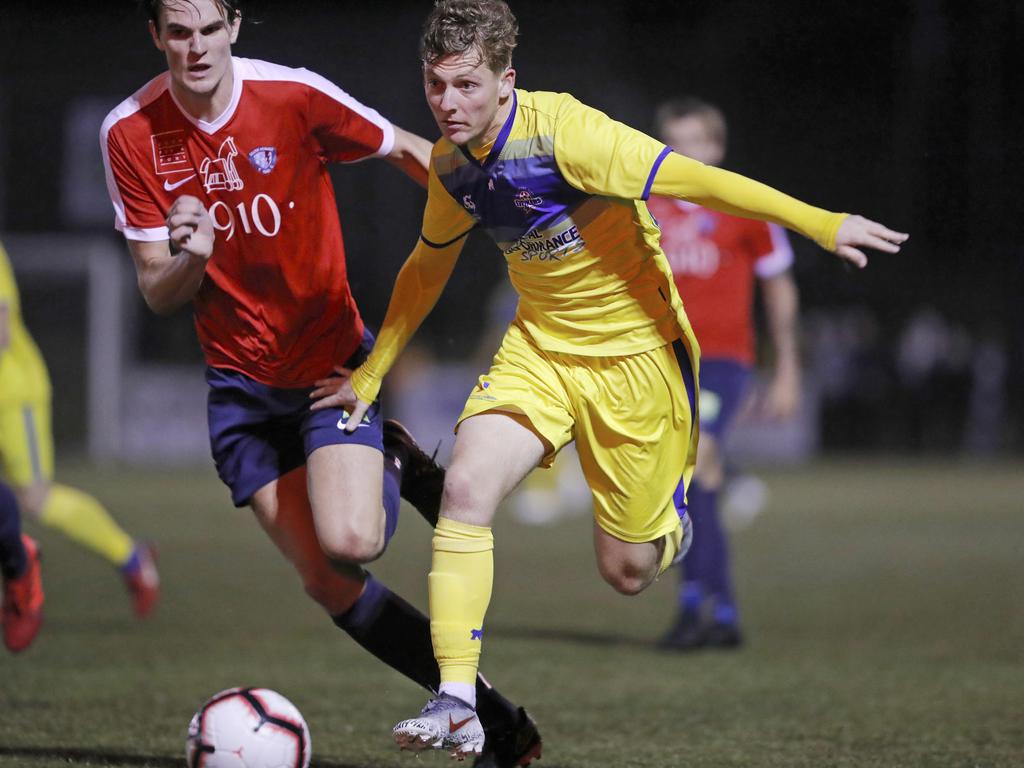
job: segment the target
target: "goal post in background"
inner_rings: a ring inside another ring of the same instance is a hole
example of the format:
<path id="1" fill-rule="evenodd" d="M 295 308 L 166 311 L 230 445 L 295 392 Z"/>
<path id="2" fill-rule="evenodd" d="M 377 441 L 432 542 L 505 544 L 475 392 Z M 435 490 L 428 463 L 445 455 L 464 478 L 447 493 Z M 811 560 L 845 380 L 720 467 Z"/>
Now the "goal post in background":
<path id="1" fill-rule="evenodd" d="M 2 235 L 22 293 L 22 312 L 31 333 L 38 343 L 44 337 L 52 340 L 49 350 L 40 342 L 54 385 L 55 431 L 61 431 L 56 421 L 62 410 L 56 400 L 63 398 L 82 405 L 84 419 L 71 419 L 84 428 L 83 442 L 90 458 L 97 461 L 110 461 L 120 458 L 122 442 L 122 409 L 127 335 L 125 289 L 129 286 L 124 254 L 110 239 L 77 235 Z M 77 328 L 59 327 L 74 322 L 82 324 Z"/>
<path id="2" fill-rule="evenodd" d="M 135 277 L 127 251 L 120 240 L 90 234 L 0 234 L 11 260 L 21 291 L 23 316 L 47 363 L 53 387 L 53 427 L 58 459 L 69 454 L 84 454 L 90 461 L 134 464 L 195 465 L 209 462 L 209 445 L 205 423 L 206 387 L 201 363 L 147 348 L 167 341 L 142 332 L 149 313 L 135 286 Z M 185 346 L 194 347 L 189 312 L 174 318 L 159 318 L 161 328 L 179 336 L 189 333 Z"/>

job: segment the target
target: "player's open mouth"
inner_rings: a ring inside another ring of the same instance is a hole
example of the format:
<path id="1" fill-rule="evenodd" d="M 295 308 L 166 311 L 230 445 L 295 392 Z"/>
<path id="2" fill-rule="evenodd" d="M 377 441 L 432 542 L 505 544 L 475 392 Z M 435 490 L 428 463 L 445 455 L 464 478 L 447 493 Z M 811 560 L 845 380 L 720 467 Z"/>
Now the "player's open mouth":
<path id="1" fill-rule="evenodd" d="M 202 64 L 198 64 L 196 65 L 192 65 L 188 67 L 188 71 L 193 74 L 203 74 L 210 69 L 210 65 Z"/>

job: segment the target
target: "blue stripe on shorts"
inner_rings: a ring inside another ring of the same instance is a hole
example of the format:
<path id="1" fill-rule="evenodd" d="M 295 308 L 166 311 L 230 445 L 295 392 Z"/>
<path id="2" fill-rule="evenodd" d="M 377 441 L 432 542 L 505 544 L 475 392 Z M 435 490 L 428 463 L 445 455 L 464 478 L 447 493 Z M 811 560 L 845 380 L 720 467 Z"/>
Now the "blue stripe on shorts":
<path id="1" fill-rule="evenodd" d="M 697 428 L 697 391 L 694 378 L 692 365 L 687 348 L 679 338 L 673 342 L 673 349 L 680 369 L 687 394 L 691 417 L 691 431 Z M 681 519 L 687 515 L 687 506 L 685 477 L 681 476 L 673 496 L 674 504 Z"/>

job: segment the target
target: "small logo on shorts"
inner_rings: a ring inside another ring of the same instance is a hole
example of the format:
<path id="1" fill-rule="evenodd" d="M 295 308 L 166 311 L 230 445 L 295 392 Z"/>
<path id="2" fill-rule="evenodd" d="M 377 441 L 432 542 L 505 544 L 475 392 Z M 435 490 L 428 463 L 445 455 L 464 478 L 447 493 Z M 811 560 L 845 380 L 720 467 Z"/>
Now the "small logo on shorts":
<path id="1" fill-rule="evenodd" d="M 343 430 L 345 429 L 346 424 L 350 417 L 350 413 L 346 410 L 342 410 L 342 416 L 338 421 L 336 425 L 338 429 Z M 361 422 L 357 426 L 357 428 L 370 426 L 371 423 L 369 413 L 363 415 Z"/>

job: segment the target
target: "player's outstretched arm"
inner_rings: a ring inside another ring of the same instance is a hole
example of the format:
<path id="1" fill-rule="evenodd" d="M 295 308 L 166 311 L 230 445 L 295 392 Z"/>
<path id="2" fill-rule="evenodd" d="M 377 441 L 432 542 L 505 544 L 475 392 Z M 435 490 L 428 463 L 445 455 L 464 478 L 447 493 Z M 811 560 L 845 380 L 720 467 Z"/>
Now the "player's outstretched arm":
<path id="1" fill-rule="evenodd" d="M 392 164 L 401 170 L 423 187 L 427 187 L 428 170 L 432 147 L 429 141 L 398 127 L 394 126 L 395 139 L 393 148 L 385 158 Z"/>
<path id="2" fill-rule="evenodd" d="M 328 407 L 343 407 L 351 413 L 345 431 L 354 430 L 371 404 L 376 400 L 383 378 L 439 298 L 461 253 L 466 238 L 462 237 L 455 242 L 440 247 L 430 246 L 420 239 L 398 274 L 385 318 L 371 353 L 365 362 L 353 372 L 340 368 L 336 369 L 339 376 L 319 380 L 310 395 L 312 411 Z"/>
<path id="3" fill-rule="evenodd" d="M 149 242 L 128 240 L 128 244 L 136 269 L 139 287 L 149 307 L 157 314 L 166 315 L 181 307 L 193 298 L 201 285 L 207 262 L 212 255 L 214 243 L 214 230 L 207 210 L 197 198 L 183 195 L 175 201 L 168 213 L 166 221 L 170 240 Z"/>
<path id="4" fill-rule="evenodd" d="M 816 242 L 824 248 L 859 267 L 866 265 L 867 259 L 861 248 L 870 248 L 889 253 L 896 253 L 909 236 L 862 217 L 830 212 L 807 204 L 764 184 L 735 173 L 706 165 L 672 152 L 667 155 L 658 170 L 651 189 L 652 194 L 683 198 L 729 214 L 774 222 L 800 233 Z"/>

